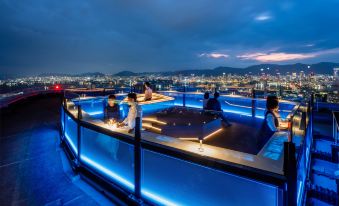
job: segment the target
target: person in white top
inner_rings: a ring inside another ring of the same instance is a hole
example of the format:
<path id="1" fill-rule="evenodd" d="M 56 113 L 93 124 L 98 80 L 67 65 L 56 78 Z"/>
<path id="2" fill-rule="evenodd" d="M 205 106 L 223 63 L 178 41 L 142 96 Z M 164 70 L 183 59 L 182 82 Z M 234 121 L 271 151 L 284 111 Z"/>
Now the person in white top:
<path id="1" fill-rule="evenodd" d="M 133 132 L 134 129 L 136 124 L 136 118 L 137 116 L 141 116 L 141 109 L 138 104 L 137 101 L 137 95 L 134 93 L 129 93 L 127 97 L 128 103 L 130 107 L 129 108 L 128 114 L 124 121 L 119 123 L 118 126 L 120 128 L 127 129 L 129 133 Z"/>
<path id="2" fill-rule="evenodd" d="M 149 87 L 151 86 L 149 82 L 145 82 L 144 86 L 145 88 L 144 101 L 150 101 L 152 98 L 152 89 Z"/>
<path id="3" fill-rule="evenodd" d="M 209 92 L 205 92 L 203 102 L 203 108 L 204 110 L 207 109 L 207 103 L 209 99 Z"/>
<path id="4" fill-rule="evenodd" d="M 279 101 L 277 97 L 275 96 L 269 96 L 268 98 L 267 96 L 267 101 L 266 106 L 267 110 L 265 114 L 265 120 L 268 127 L 272 132 L 276 132 L 281 130 L 282 129 L 286 129 L 287 127 L 287 122 L 281 120 L 281 118 L 278 112 L 279 106 Z"/>

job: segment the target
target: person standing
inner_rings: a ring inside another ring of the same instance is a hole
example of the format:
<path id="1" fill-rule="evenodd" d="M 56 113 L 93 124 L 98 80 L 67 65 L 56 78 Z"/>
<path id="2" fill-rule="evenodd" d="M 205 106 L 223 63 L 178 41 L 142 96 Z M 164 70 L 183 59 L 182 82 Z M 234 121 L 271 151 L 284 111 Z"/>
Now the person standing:
<path id="1" fill-rule="evenodd" d="M 133 132 L 134 129 L 136 124 L 136 118 L 137 116 L 141 116 L 141 109 L 137 102 L 137 95 L 134 93 L 129 93 L 127 96 L 127 100 L 129 105 L 129 109 L 127 117 L 125 118 L 123 122 L 118 123 L 118 127 L 121 128 L 127 129 L 129 133 Z"/>
<path id="2" fill-rule="evenodd" d="M 152 91 L 151 86 L 149 82 L 145 82 L 144 86 L 145 88 L 144 101 L 150 101 L 152 98 Z"/>

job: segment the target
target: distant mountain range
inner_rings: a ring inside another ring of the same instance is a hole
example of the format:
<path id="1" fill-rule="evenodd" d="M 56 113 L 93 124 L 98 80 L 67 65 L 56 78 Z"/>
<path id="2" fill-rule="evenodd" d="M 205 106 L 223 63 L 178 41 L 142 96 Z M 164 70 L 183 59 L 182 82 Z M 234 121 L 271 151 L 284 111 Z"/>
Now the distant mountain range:
<path id="1" fill-rule="evenodd" d="M 74 74 L 56 73 L 43 73 L 37 76 L 40 77 L 46 77 L 53 76 L 60 77 L 64 76 L 75 77 L 101 77 L 106 76 L 105 74 L 98 72 L 87 72 L 89 73 Z M 24 77 L 30 76 L 28 75 L 7 74 L 1 74 L 0 72 L 0 80 L 11 79 L 19 78 Z"/>
<path id="2" fill-rule="evenodd" d="M 98 72 L 89 72 L 87 73 L 75 74 L 71 74 L 55 73 L 44 73 L 39 75 L 39 77 L 57 76 L 71 76 L 82 77 L 95 76 L 100 77 L 105 76 L 105 74 Z"/>
<path id="3" fill-rule="evenodd" d="M 184 76 L 193 74 L 198 75 L 215 76 L 224 74 L 237 74 L 241 75 L 248 74 L 256 74 L 265 73 L 273 75 L 277 73 L 283 74 L 303 71 L 307 74 L 312 72 L 318 74 L 333 74 L 333 68 L 339 68 L 339 63 L 325 62 L 321 62 L 314 64 L 304 64 L 300 63 L 283 65 L 275 64 L 263 64 L 255 65 L 244 68 L 229 67 L 225 67 L 221 66 L 213 69 L 205 69 L 197 70 L 199 69 L 187 70 L 168 71 L 160 72 L 142 72 L 138 73 L 130 71 L 122 71 L 115 74 L 112 76 L 119 76 L 123 77 L 134 76 L 144 76 L 152 74 L 160 74 L 164 76 L 176 75 L 180 75 L 180 74 Z M 44 73 L 39 75 L 40 77 L 53 76 L 63 76 L 98 77 L 102 77 L 107 75 L 99 72 L 90 72 L 88 73 L 74 74 L 52 73 Z M 0 74 L 0 79 L 18 78 L 23 76 L 17 75 Z"/>
<path id="4" fill-rule="evenodd" d="M 114 76 L 133 76 L 155 74 L 160 74 L 165 76 L 174 75 L 192 75 L 190 74 L 199 75 L 204 75 L 211 76 L 222 75 L 223 73 L 228 74 L 259 74 L 263 73 L 272 74 L 272 75 L 278 73 L 283 74 L 303 71 L 307 74 L 312 72 L 318 74 L 333 74 L 333 68 L 339 67 L 339 63 L 323 62 L 314 64 L 304 64 L 300 63 L 284 65 L 272 64 L 262 64 L 250 66 L 245 68 L 225 67 L 218 67 L 213 69 L 191 70 L 165 71 L 167 72 L 145 72 L 137 73 L 129 71 L 123 71 L 115 74 Z"/>

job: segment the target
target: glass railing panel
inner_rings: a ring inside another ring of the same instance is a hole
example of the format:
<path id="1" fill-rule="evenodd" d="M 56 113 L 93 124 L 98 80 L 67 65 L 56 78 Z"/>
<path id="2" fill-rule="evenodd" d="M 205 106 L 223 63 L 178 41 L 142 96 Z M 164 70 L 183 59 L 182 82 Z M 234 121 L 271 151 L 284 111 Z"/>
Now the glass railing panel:
<path id="1" fill-rule="evenodd" d="M 310 164 L 310 156 L 312 141 L 312 135 L 311 126 L 309 125 L 307 126 L 306 123 L 308 118 L 305 109 L 300 108 L 296 113 L 293 119 L 293 140 L 295 143 L 297 138 L 297 141 L 299 136 L 302 136 L 302 140 L 300 144 L 296 143 L 297 149 L 297 201 L 297 205 L 302 205 L 302 201 L 305 190 L 306 185 L 306 181 Z M 299 122 L 297 123 L 294 122 Z"/>
<path id="2" fill-rule="evenodd" d="M 265 206 L 280 205 L 282 191 L 275 186 L 270 185 L 231 174 L 215 170 L 210 168 L 195 164 L 172 157 L 144 149 L 142 152 L 143 157 L 142 162 L 142 169 L 141 192 L 143 197 L 157 204 L 164 205 L 220 205 L 222 202 L 222 205 L 258 205 Z"/>
<path id="3" fill-rule="evenodd" d="M 221 95 L 219 99 L 222 109 L 226 112 L 234 113 L 244 115 L 252 115 L 252 98 L 244 97 L 236 95 Z M 185 92 L 185 98 L 186 106 L 196 108 L 202 108 L 203 97 L 203 93 L 199 93 Z M 285 119 L 295 106 L 296 104 L 284 101 L 281 101 L 279 105 L 279 112 L 282 119 Z M 255 99 L 255 112 L 257 117 L 263 118 L 265 113 L 266 105 L 266 99 Z M 162 91 L 161 93 L 167 96 L 171 96 L 171 97 L 175 98 L 174 104 L 178 106 L 183 106 L 183 98 L 184 94 L 180 92 L 176 92 Z"/>
<path id="4" fill-rule="evenodd" d="M 67 142 L 71 148 L 74 153 L 76 154 L 78 153 L 77 144 L 78 146 L 77 127 L 77 123 L 69 116 L 65 113 L 65 138 Z"/>
<path id="5" fill-rule="evenodd" d="M 81 152 L 80 156 L 82 163 L 86 165 L 95 171 L 109 180 L 126 189 L 132 191 L 134 190 L 134 146 L 118 139 L 86 128 L 82 128 L 81 148 Z"/>
<path id="6" fill-rule="evenodd" d="M 160 91 L 162 92 L 158 92 L 164 95 L 169 96 L 174 98 L 174 105 L 179 106 L 183 106 L 183 93 L 179 92 L 171 91 Z"/>
<path id="7" fill-rule="evenodd" d="M 80 102 L 78 102 L 76 103 L 81 105 L 81 109 L 91 116 L 99 118 L 103 117 L 104 101 L 104 99 L 102 98 L 92 98 L 87 100 L 85 99 L 81 99 Z"/>

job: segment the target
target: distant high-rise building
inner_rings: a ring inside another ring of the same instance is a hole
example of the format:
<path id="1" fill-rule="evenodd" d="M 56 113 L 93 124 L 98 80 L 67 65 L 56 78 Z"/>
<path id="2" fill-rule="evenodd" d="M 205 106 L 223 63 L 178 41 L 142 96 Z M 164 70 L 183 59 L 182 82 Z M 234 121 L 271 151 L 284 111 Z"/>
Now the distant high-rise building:
<path id="1" fill-rule="evenodd" d="M 296 71 L 295 73 L 294 71 L 292 74 L 292 79 L 296 79 L 297 75 Z"/>
<path id="2" fill-rule="evenodd" d="M 339 76 L 339 68 L 333 68 L 333 76 L 334 78 L 338 78 Z"/>

